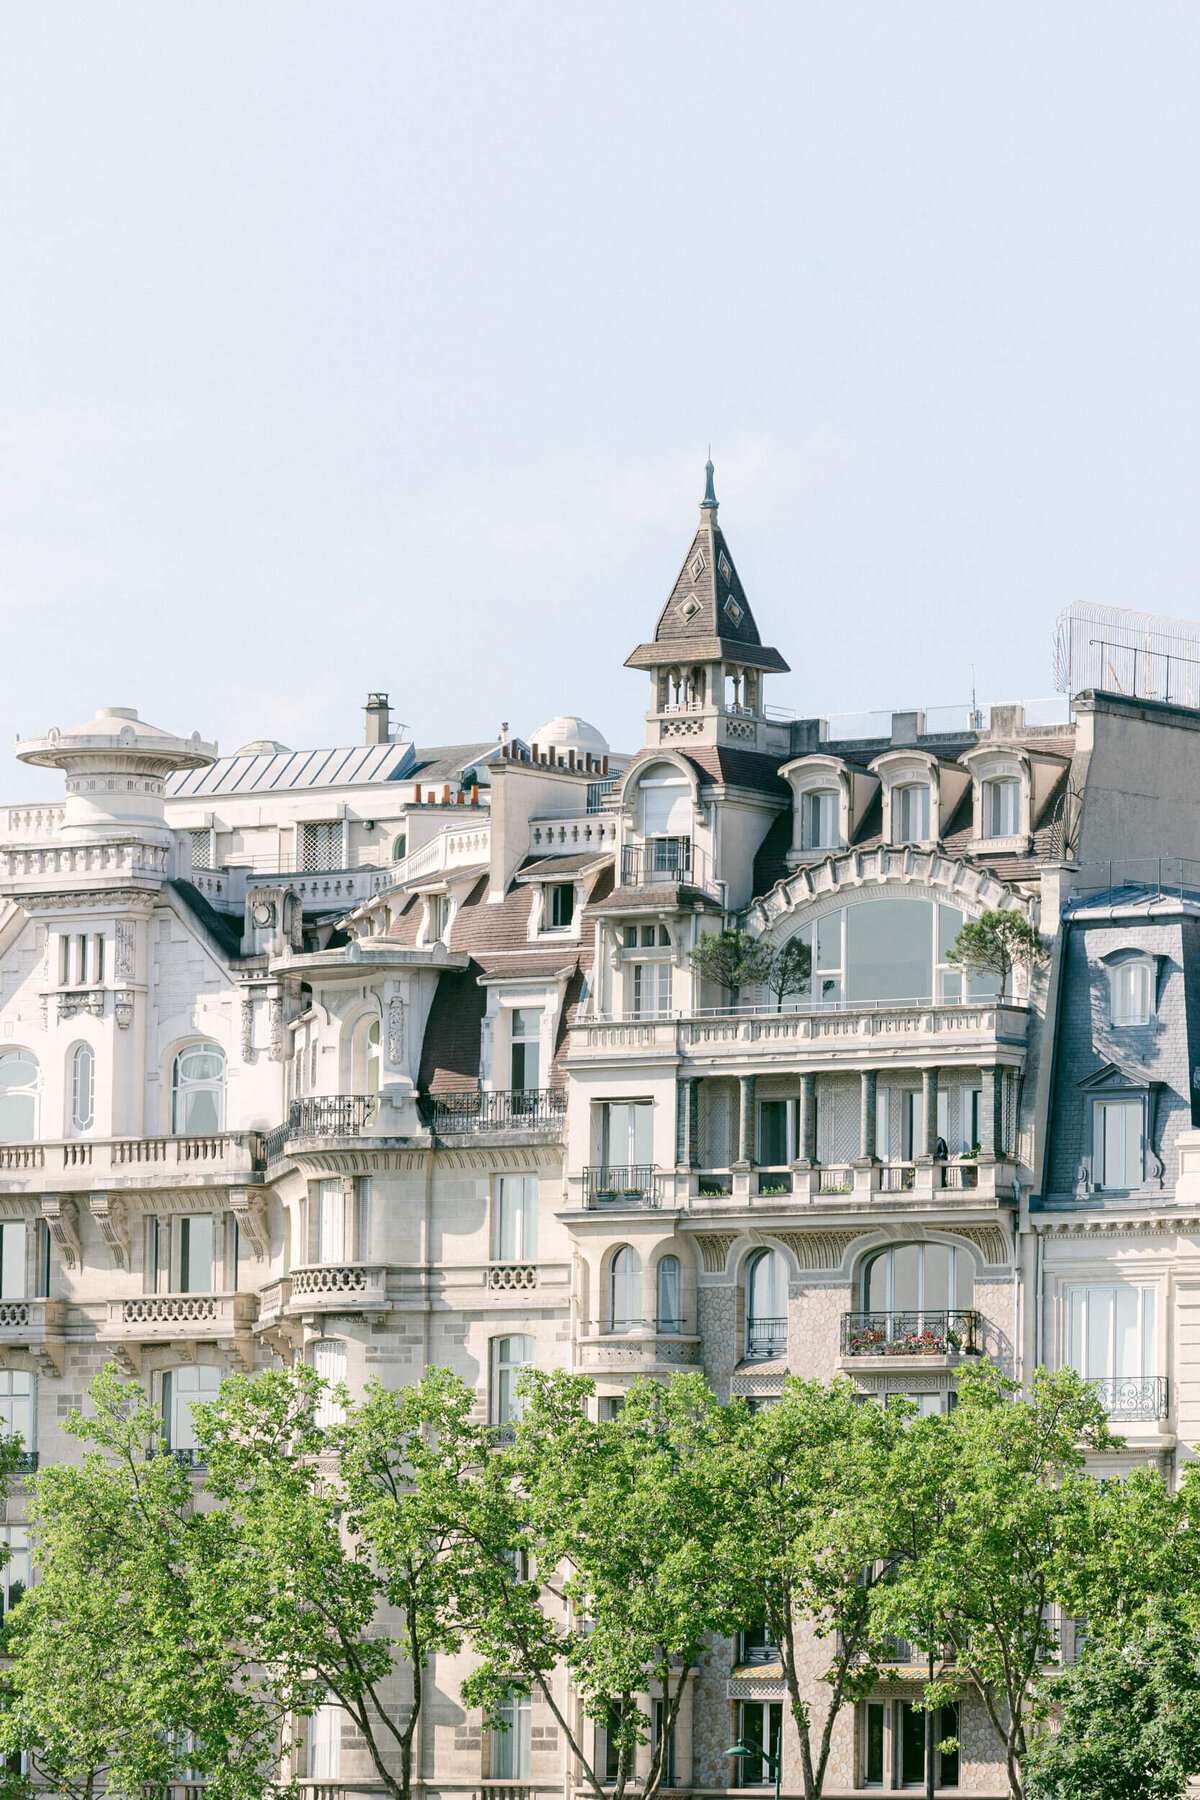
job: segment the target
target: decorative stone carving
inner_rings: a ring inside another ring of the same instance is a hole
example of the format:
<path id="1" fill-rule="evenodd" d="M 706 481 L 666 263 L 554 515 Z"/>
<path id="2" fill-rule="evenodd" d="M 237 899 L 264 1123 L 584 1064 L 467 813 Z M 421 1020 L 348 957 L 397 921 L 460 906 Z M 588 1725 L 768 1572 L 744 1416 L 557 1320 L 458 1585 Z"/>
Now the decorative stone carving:
<path id="1" fill-rule="evenodd" d="M 252 1248 L 256 1261 L 262 1261 L 269 1248 L 269 1232 L 265 1202 L 261 1194 L 246 1188 L 230 1189 L 228 1196 L 230 1209 L 236 1222 L 240 1236 Z"/>
<path id="2" fill-rule="evenodd" d="M 134 1007 L 134 995 L 132 991 L 127 989 L 119 989 L 114 991 L 114 1014 L 116 1023 L 119 1029 L 127 1030 L 132 1023 Z"/>
<path id="3" fill-rule="evenodd" d="M 940 1233 L 948 1233 L 967 1240 L 975 1245 L 982 1254 L 987 1265 L 1008 1265 L 1012 1259 L 1006 1235 L 1000 1227 L 992 1225 L 966 1225 L 940 1226 L 931 1227 Z"/>
<path id="4" fill-rule="evenodd" d="M 135 973 L 135 930 L 132 920 L 118 919 L 115 926 L 115 974 L 119 977 L 132 978 Z"/>
<path id="5" fill-rule="evenodd" d="M 283 1058 L 284 1020 L 283 999 L 281 995 L 276 995 L 269 1000 L 269 1030 L 270 1034 L 269 1055 L 271 1061 L 280 1062 Z"/>
<path id="6" fill-rule="evenodd" d="M 775 1233 L 771 1234 L 795 1256 L 800 1268 L 807 1271 L 831 1271 L 839 1269 L 846 1251 L 857 1239 L 869 1234 L 863 1231 L 806 1231 L 791 1233 Z"/>
<path id="7" fill-rule="evenodd" d="M 704 1270 L 710 1273 L 718 1273 L 723 1270 L 730 1249 L 736 1241 L 736 1234 L 697 1234 L 696 1242 L 700 1249 Z"/>
<path id="8" fill-rule="evenodd" d="M 75 1201 L 68 1195 L 56 1194 L 44 1194 L 40 1202 L 42 1218 L 46 1221 L 51 1238 L 58 1247 L 68 1270 L 73 1270 L 77 1265 L 82 1268 L 82 1251 L 78 1228 L 78 1215 Z"/>
<path id="9" fill-rule="evenodd" d="M 404 1044 L 404 1001 L 398 996 L 393 996 L 388 1002 L 387 1025 L 387 1053 L 389 1065 L 399 1066 L 403 1058 Z"/>
<path id="10" fill-rule="evenodd" d="M 98 1018 L 103 1015 L 104 1005 L 104 989 L 95 989 L 60 992 L 56 995 L 58 1016 L 60 1020 L 65 1020 L 84 1012 Z"/>
<path id="11" fill-rule="evenodd" d="M 88 1198 L 89 1209 L 98 1226 L 108 1248 L 115 1267 L 125 1269 L 129 1268 L 129 1243 L 124 1202 L 118 1194 L 101 1191 L 91 1193 Z"/>
<path id="12" fill-rule="evenodd" d="M 244 1063 L 249 1064 L 255 1060 L 255 1053 L 253 1043 L 253 994 L 246 990 L 241 996 L 240 1011 L 241 1037 L 241 1055 Z"/>

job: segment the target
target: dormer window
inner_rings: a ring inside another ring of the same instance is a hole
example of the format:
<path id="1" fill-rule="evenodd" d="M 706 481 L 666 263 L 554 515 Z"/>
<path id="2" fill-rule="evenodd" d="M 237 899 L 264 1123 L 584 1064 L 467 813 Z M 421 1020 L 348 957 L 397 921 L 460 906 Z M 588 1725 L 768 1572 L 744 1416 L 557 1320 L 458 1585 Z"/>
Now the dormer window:
<path id="1" fill-rule="evenodd" d="M 804 794 L 802 805 L 802 847 L 806 849 L 836 849 L 839 845 L 839 793 L 835 790 L 822 789 Z"/>
<path id="2" fill-rule="evenodd" d="M 1153 1012 L 1153 970 L 1149 959 L 1133 958 L 1110 969 L 1111 1022 L 1114 1027 L 1128 1027 L 1143 1026 L 1149 1023 Z"/>
<path id="3" fill-rule="evenodd" d="M 546 929 L 558 931 L 567 930 L 571 927 L 574 916 L 575 894 L 574 883 L 567 882 L 548 885 L 546 892 Z"/>
<path id="4" fill-rule="evenodd" d="M 923 783 L 912 783 L 895 788 L 892 793 L 893 841 L 899 844 L 923 843 L 929 840 L 930 795 L 928 786 Z"/>
<path id="5" fill-rule="evenodd" d="M 982 783 L 982 813 L 983 835 L 991 839 L 1011 838 L 1017 835 L 1020 829 L 1020 783 L 1017 777 L 1004 777 L 988 779 Z"/>

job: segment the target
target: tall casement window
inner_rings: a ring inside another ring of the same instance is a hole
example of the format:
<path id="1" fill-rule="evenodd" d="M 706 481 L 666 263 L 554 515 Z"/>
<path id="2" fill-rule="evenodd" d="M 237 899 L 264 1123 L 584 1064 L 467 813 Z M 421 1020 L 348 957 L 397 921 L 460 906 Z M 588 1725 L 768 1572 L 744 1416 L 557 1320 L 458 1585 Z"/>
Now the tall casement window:
<path id="1" fill-rule="evenodd" d="M 669 1788 L 676 1785 L 677 1775 L 676 1731 L 674 1725 L 667 1729 L 667 1705 L 662 1699 L 656 1699 L 653 1704 L 653 1745 L 656 1749 L 662 1742 L 666 1731 L 666 1741 L 663 1753 L 663 1785 Z"/>
<path id="2" fill-rule="evenodd" d="M 760 1101 L 758 1111 L 757 1160 L 761 1167 L 776 1168 L 783 1166 L 790 1160 L 790 1116 L 794 1103 L 781 1099 Z"/>
<path id="3" fill-rule="evenodd" d="M 600 1157 L 604 1169 L 648 1168 L 653 1163 L 653 1102 L 612 1102 L 602 1106 L 600 1117 Z"/>
<path id="4" fill-rule="evenodd" d="M 0 1370 L 0 1429 L 21 1439 L 26 1451 L 31 1452 L 36 1445 L 33 1415 L 34 1377 L 29 1371 Z"/>
<path id="5" fill-rule="evenodd" d="M 840 841 L 839 818 L 839 796 L 836 790 L 819 790 L 804 794 L 802 802 L 802 847 L 806 849 L 836 849 Z"/>
<path id="6" fill-rule="evenodd" d="M 300 865 L 302 871 L 325 871 L 343 868 L 345 864 L 344 851 L 344 823 L 340 821 L 306 821 L 300 824 Z"/>
<path id="7" fill-rule="evenodd" d="M 8 1221 L 0 1225 L 0 1299 L 21 1299 L 27 1295 L 27 1228 L 24 1221 Z"/>
<path id="8" fill-rule="evenodd" d="M 895 1705 L 895 1778 L 897 1786 L 909 1789 L 924 1788 L 926 1779 L 925 1756 L 926 1713 L 913 1702 L 898 1700 Z M 934 1718 L 934 1785 L 936 1789 L 953 1789 L 959 1786 L 959 1753 L 957 1749 L 939 1750 L 938 1745 L 948 1739 L 957 1739 L 959 1727 L 959 1714 L 957 1702 L 941 1707 Z M 868 1786 L 882 1786 L 884 1761 L 882 1753 L 885 1703 L 873 1702 L 864 1707 L 866 1731 L 865 1779 Z M 880 1774 L 870 1773 L 876 1767 Z"/>
<path id="9" fill-rule="evenodd" d="M 982 789 L 983 835 L 989 838 L 1007 838 L 1018 835 L 1020 827 L 1020 784 L 1017 778 L 1004 777 L 983 781 Z"/>
<path id="10" fill-rule="evenodd" d="M 774 1782 L 766 1757 L 777 1755 L 781 1746 L 783 1706 L 779 1702 L 743 1701 L 738 1703 L 738 1741 L 752 1748 L 757 1754 L 738 1760 L 739 1785 L 743 1787 L 766 1787 Z"/>
<path id="11" fill-rule="evenodd" d="M 7 1549 L 8 1557 L 0 1569 L 0 1617 L 5 1617 L 28 1590 L 31 1582 L 31 1566 L 28 1531 L 22 1527 L 0 1527 L 0 1545 Z"/>
<path id="12" fill-rule="evenodd" d="M 572 924 L 574 917 L 575 889 L 573 883 L 558 883 L 549 886 L 546 891 L 545 920 L 545 929 L 554 930 L 568 930 Z"/>
<path id="13" fill-rule="evenodd" d="M 193 1406 L 198 1402 L 211 1402 L 219 1394 L 222 1371 L 209 1365 L 194 1365 L 165 1372 L 162 1379 L 164 1429 L 168 1446 L 173 1452 L 195 1454 L 199 1448 L 193 1417 Z"/>
<path id="14" fill-rule="evenodd" d="M 537 1256 L 538 1180 L 536 1176 L 501 1176 L 496 1181 L 496 1212 L 495 1257 L 501 1261 L 528 1261 Z"/>
<path id="15" fill-rule="evenodd" d="M 37 1060 L 26 1050 L 13 1050 L 0 1053 L 0 1142 L 21 1142 L 33 1139 L 37 1134 L 39 1067 Z"/>
<path id="16" fill-rule="evenodd" d="M 542 1014 L 542 1008 L 513 1008 L 511 1015 L 510 1038 L 511 1054 L 510 1087 L 516 1091 L 536 1090 L 540 1085 L 540 1049 Z"/>
<path id="17" fill-rule="evenodd" d="M 381 1083 L 381 1021 L 376 1016 L 359 1020 L 354 1030 L 351 1048 L 351 1077 L 355 1093 L 372 1097 L 378 1096 Z"/>
<path id="18" fill-rule="evenodd" d="M 319 1339 L 312 1346 L 312 1365 L 315 1372 L 326 1385 L 322 1392 L 315 1414 L 315 1422 L 319 1428 L 327 1429 L 342 1423 L 344 1418 L 344 1407 L 339 1388 L 345 1384 L 347 1368 L 346 1341 L 333 1339 Z"/>
<path id="19" fill-rule="evenodd" d="M 785 1265 L 778 1253 L 770 1249 L 754 1252 L 747 1264 L 745 1298 L 747 1356 L 755 1358 L 770 1357 L 781 1353 L 786 1341 L 787 1311 L 787 1286 Z"/>
<path id="20" fill-rule="evenodd" d="M 930 816 L 930 789 L 925 783 L 910 783 L 893 789 L 891 798 L 892 810 L 892 838 L 895 843 L 920 843 L 928 841 Z"/>
<path id="21" fill-rule="evenodd" d="M 642 1265 L 638 1254 L 631 1246 L 621 1246 L 612 1253 L 609 1270 L 609 1330 L 615 1333 L 626 1332 L 641 1324 L 641 1287 Z"/>
<path id="22" fill-rule="evenodd" d="M 1110 970 L 1111 1022 L 1116 1027 L 1142 1026 L 1150 1022 L 1153 1010 L 1153 967 L 1150 961 L 1138 959 L 1122 962 Z"/>
<path id="23" fill-rule="evenodd" d="M 491 1399 L 492 1423 L 499 1426 L 512 1425 L 521 1415 L 521 1401 L 515 1389 L 520 1370 L 534 1362 L 535 1346 L 532 1336 L 512 1335 L 492 1340 L 492 1392 Z"/>
<path id="24" fill-rule="evenodd" d="M 320 1781 L 335 1780 L 340 1774 L 340 1759 L 342 1710 L 339 1705 L 327 1703 L 316 1709 L 309 1719 L 307 1766 L 308 1779 Z"/>
<path id="25" fill-rule="evenodd" d="M 202 1043 L 189 1046 L 179 1052 L 174 1061 L 172 1083 L 172 1131 L 178 1135 L 205 1135 L 222 1131 L 224 1126 L 225 1058 L 220 1048 L 212 1043 Z"/>
<path id="26" fill-rule="evenodd" d="M 681 1271 L 679 1259 L 673 1255 L 666 1255 L 660 1259 L 657 1269 L 657 1330 L 664 1334 L 678 1334 L 683 1328 L 681 1309 Z"/>
<path id="27" fill-rule="evenodd" d="M 1142 1185 L 1144 1171 L 1143 1104 L 1140 1099 L 1108 1099 L 1094 1103 L 1094 1180 L 1097 1187 L 1103 1189 L 1127 1190 Z"/>
<path id="28" fill-rule="evenodd" d="M 183 1215 L 179 1220 L 179 1269 L 180 1291 L 194 1293 L 211 1293 L 213 1289 L 215 1235 L 215 1220 L 212 1214 Z"/>
<path id="29" fill-rule="evenodd" d="M 1068 1358 L 1071 1366 L 1088 1380 L 1107 1381 L 1153 1377 L 1157 1374 L 1156 1291 L 1153 1286 L 1115 1283 L 1071 1287 L 1067 1292 L 1068 1320 Z"/>
<path id="30" fill-rule="evenodd" d="M 937 1312 L 971 1307 L 973 1288 L 973 1270 L 967 1254 L 951 1246 L 934 1243 L 900 1244 L 870 1256 L 864 1264 L 862 1275 L 862 1307 L 867 1312 Z"/>
<path id="31" fill-rule="evenodd" d="M 498 1729 L 494 1728 L 490 1735 L 490 1756 L 492 1776 L 498 1779 L 527 1779 L 530 1772 L 531 1742 L 531 1698 L 510 1688 L 498 1707 Z"/>
<path id="32" fill-rule="evenodd" d="M 342 1180 L 338 1177 L 319 1181 L 317 1197 L 317 1259 L 320 1264 L 342 1264 L 346 1259 L 345 1226 L 345 1198 Z"/>
<path id="33" fill-rule="evenodd" d="M 636 1017 L 666 1016 L 670 1014 L 672 1003 L 672 964 L 668 961 L 636 962 L 628 965 L 627 973 L 631 980 L 631 1012 Z"/>
<path id="34" fill-rule="evenodd" d="M 70 1064 L 70 1136 L 84 1135 L 94 1125 L 94 1083 L 95 1059 L 92 1047 L 87 1043 L 80 1043 L 72 1052 Z"/>

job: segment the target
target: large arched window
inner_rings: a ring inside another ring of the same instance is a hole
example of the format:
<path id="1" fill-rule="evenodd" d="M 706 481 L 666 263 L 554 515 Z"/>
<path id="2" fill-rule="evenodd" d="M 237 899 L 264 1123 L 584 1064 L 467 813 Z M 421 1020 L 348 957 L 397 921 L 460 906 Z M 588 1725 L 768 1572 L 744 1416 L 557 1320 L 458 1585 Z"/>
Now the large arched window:
<path id="1" fill-rule="evenodd" d="M 786 1344 L 787 1304 L 786 1273 L 782 1259 L 777 1252 L 765 1249 L 754 1253 L 746 1266 L 746 1354 L 753 1359 L 779 1355 Z"/>
<path id="2" fill-rule="evenodd" d="M 609 1281 L 609 1327 L 612 1332 L 626 1332 L 641 1323 L 641 1259 L 633 1248 L 623 1245 L 613 1253 L 610 1264 Z"/>
<path id="3" fill-rule="evenodd" d="M 681 1313 L 681 1272 L 679 1258 L 670 1253 L 660 1259 L 657 1269 L 657 1330 L 664 1334 L 679 1334 L 683 1328 Z"/>
<path id="4" fill-rule="evenodd" d="M 37 1115 L 39 1084 L 39 1064 L 32 1054 L 24 1050 L 13 1050 L 0 1053 L 0 1142 L 21 1142 L 33 1139 L 37 1133 Z"/>
<path id="5" fill-rule="evenodd" d="M 70 1136 L 83 1135 L 91 1129 L 94 1123 L 94 1083 L 95 1061 L 93 1049 L 87 1042 L 78 1044 L 72 1053 L 70 1067 Z"/>
<path id="6" fill-rule="evenodd" d="M 188 1046 L 177 1054 L 174 1062 L 172 1084 L 172 1131 L 178 1135 L 205 1135 L 222 1131 L 224 1126 L 225 1057 L 218 1045 L 206 1042 Z"/>
<path id="7" fill-rule="evenodd" d="M 973 1289 L 973 1269 L 968 1253 L 949 1245 L 933 1243 L 897 1244 L 868 1257 L 862 1268 L 862 1310 L 872 1313 L 910 1313 L 918 1315 L 970 1307 Z"/>
<path id="8" fill-rule="evenodd" d="M 516 1389 L 517 1379 L 522 1369 L 532 1363 L 535 1355 L 535 1345 L 532 1336 L 513 1335 L 493 1340 L 492 1375 L 492 1423 L 502 1426 L 512 1424 L 521 1416 L 522 1404 Z"/>

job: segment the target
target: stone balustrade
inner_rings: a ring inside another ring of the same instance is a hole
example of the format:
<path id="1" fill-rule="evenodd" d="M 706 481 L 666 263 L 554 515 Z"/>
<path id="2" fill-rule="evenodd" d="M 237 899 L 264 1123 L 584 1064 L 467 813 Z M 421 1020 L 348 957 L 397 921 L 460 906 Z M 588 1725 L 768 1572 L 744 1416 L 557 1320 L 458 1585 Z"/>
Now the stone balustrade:
<path id="1" fill-rule="evenodd" d="M 190 1186 L 249 1181 L 260 1160 L 260 1133 L 246 1131 L 194 1136 L 91 1138 L 0 1144 L 0 1183 L 5 1189 L 40 1188 L 50 1181 L 65 1190 L 91 1190 L 109 1183 L 117 1187 L 136 1185 L 145 1174 L 169 1175 L 172 1184 Z M 22 1176 L 37 1178 L 23 1182 Z"/>
<path id="2" fill-rule="evenodd" d="M 385 1309 L 387 1305 L 387 1266 L 382 1264 L 353 1263 L 308 1265 L 291 1270 L 291 1294 L 286 1310 L 292 1316 L 322 1312 L 350 1312 Z"/>

